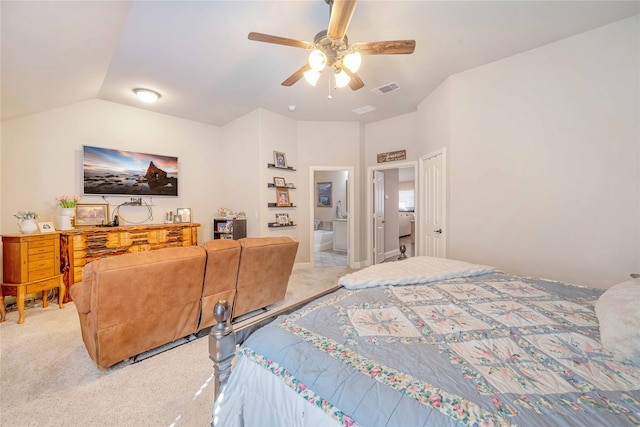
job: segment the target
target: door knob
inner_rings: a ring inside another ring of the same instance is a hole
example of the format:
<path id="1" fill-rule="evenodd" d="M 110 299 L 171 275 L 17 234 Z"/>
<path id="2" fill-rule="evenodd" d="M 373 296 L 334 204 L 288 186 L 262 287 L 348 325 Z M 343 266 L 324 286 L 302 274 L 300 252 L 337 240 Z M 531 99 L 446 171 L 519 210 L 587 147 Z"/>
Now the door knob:
<path id="1" fill-rule="evenodd" d="M 437 229 L 439 230 L 434 230 L 434 234 L 435 233 L 441 234 L 442 233 L 442 229 Z"/>

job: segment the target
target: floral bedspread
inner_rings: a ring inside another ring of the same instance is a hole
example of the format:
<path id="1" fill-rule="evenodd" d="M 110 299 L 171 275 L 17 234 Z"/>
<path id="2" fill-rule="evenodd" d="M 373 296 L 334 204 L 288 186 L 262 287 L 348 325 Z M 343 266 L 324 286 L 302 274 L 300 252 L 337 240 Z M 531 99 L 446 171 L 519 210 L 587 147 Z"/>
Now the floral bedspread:
<path id="1" fill-rule="evenodd" d="M 278 366 L 277 373 L 301 395 L 310 396 L 342 425 L 386 426 L 397 425 L 522 425 L 569 426 L 640 425 L 640 365 L 618 362 L 601 346 L 594 304 L 602 291 L 554 282 L 495 273 L 422 285 L 386 286 L 357 290 L 341 290 L 276 321 L 253 334 L 239 353 L 268 368 Z"/>

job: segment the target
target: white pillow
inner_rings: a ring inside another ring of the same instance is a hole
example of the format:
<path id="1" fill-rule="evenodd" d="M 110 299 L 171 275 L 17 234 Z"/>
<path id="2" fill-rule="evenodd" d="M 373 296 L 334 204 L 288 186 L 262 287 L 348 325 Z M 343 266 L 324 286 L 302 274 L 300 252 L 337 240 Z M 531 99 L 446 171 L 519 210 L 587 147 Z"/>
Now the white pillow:
<path id="1" fill-rule="evenodd" d="M 601 342 L 605 349 L 613 353 L 615 359 L 621 361 L 630 360 L 640 363 L 640 277 L 616 285 L 610 288 L 601 295 L 595 306 L 596 314 L 599 322 Z"/>

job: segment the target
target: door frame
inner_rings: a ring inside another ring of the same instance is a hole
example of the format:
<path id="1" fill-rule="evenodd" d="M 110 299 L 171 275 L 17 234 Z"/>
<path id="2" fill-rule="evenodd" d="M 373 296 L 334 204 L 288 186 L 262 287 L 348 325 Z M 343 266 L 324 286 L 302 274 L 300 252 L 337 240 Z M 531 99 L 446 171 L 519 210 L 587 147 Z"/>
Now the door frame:
<path id="1" fill-rule="evenodd" d="M 349 209 L 348 214 L 348 235 L 347 258 L 347 263 L 349 268 L 354 268 L 354 257 L 355 227 L 354 220 L 357 219 L 354 198 L 355 189 L 354 182 L 354 167 L 350 166 L 309 166 L 309 208 L 310 242 L 309 246 L 310 254 L 310 262 L 311 268 L 315 267 L 314 246 L 314 223 L 315 217 L 314 213 L 315 205 L 315 172 L 332 171 L 347 171 L 348 191 L 347 200 Z"/>
<path id="2" fill-rule="evenodd" d="M 373 214 L 374 209 L 373 192 L 373 184 L 374 176 L 373 171 L 395 169 L 407 167 L 414 167 L 414 211 L 416 227 L 422 219 L 420 205 L 420 184 L 418 178 L 418 161 L 404 161 L 402 162 L 395 162 L 380 164 L 373 166 L 367 168 L 366 182 L 364 186 L 366 190 L 366 209 L 365 213 L 366 221 L 366 266 L 373 265 Z M 420 245 L 419 238 L 415 240 L 415 252 L 417 255 Z M 418 228 L 416 228 L 416 233 L 418 232 Z"/>
<path id="3" fill-rule="evenodd" d="M 425 173 L 424 166 L 427 160 L 437 156 L 441 156 L 442 162 L 441 192 L 442 196 L 442 223 L 445 233 L 441 240 L 442 244 L 442 252 L 445 258 L 447 257 L 447 250 L 448 230 L 447 226 L 448 200 L 447 160 L 446 146 L 419 157 L 419 180 L 422 188 L 422 184 L 425 178 Z M 423 216 L 421 216 L 419 221 L 416 217 L 416 232 L 419 237 L 416 241 L 416 243 L 420 242 L 420 250 L 416 246 L 416 255 L 425 255 L 423 250 L 426 246 L 424 231 L 425 225 Z M 426 208 L 427 196 L 421 194 L 420 201 L 421 211 L 426 212 Z M 425 187 L 422 191 L 427 191 Z"/>

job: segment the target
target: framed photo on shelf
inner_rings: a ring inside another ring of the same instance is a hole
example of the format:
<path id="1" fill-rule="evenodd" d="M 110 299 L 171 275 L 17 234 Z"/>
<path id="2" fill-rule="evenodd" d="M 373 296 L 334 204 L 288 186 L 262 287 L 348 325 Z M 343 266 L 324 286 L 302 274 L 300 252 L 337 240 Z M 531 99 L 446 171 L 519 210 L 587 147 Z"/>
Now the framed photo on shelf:
<path id="1" fill-rule="evenodd" d="M 275 215 L 277 224 L 280 225 L 288 225 L 290 221 L 289 219 L 289 215 L 286 213 L 282 214 L 281 212 L 281 214 L 277 214 Z"/>
<path id="2" fill-rule="evenodd" d="M 331 195 L 332 196 L 332 182 L 317 182 L 317 207 L 332 207 Z"/>
<path id="3" fill-rule="evenodd" d="M 178 208 L 177 211 L 177 215 L 180 219 L 181 224 L 182 223 L 191 223 L 191 209 L 189 208 Z"/>
<path id="4" fill-rule="evenodd" d="M 281 177 L 273 177 L 273 182 L 275 187 L 286 187 L 286 185 L 285 178 Z"/>
<path id="5" fill-rule="evenodd" d="M 101 225 L 109 223 L 108 204 L 77 204 L 75 212 L 75 226 L 84 226 L 88 227 Z"/>
<path id="6" fill-rule="evenodd" d="M 277 206 L 287 206 L 287 207 L 291 205 L 289 197 L 289 193 L 288 189 L 281 188 L 277 188 L 276 193 L 277 200 L 276 202 Z"/>
<path id="7" fill-rule="evenodd" d="M 233 223 L 229 222 L 222 222 L 217 224 L 217 231 L 221 233 L 232 233 L 233 231 Z"/>
<path id="8" fill-rule="evenodd" d="M 51 222 L 38 222 L 37 224 L 39 229 L 41 233 L 44 233 L 56 231 L 53 223 Z"/>
<path id="9" fill-rule="evenodd" d="M 278 168 L 288 168 L 286 157 L 285 153 L 276 151 L 274 151 L 274 166 Z"/>

